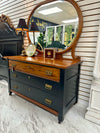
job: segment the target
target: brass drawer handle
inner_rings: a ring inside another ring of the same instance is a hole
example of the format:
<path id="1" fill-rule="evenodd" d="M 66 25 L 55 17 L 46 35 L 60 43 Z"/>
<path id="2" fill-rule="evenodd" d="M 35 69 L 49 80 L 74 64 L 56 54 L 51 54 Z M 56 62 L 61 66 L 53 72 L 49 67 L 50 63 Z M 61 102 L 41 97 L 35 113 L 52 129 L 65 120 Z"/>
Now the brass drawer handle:
<path id="1" fill-rule="evenodd" d="M 13 88 L 16 89 L 19 87 L 17 85 L 13 85 Z"/>
<path id="2" fill-rule="evenodd" d="M 49 76 L 52 76 L 53 74 L 53 72 L 49 71 L 45 71 L 45 74 Z"/>
<path id="3" fill-rule="evenodd" d="M 12 67 L 15 67 L 16 65 L 17 64 L 12 64 Z"/>
<path id="4" fill-rule="evenodd" d="M 45 85 L 45 89 L 52 90 L 52 85 L 46 84 Z"/>
<path id="5" fill-rule="evenodd" d="M 28 88 L 29 91 L 31 91 L 31 88 Z"/>
<path id="6" fill-rule="evenodd" d="M 45 101 L 45 103 L 51 105 L 52 103 L 52 101 L 46 98 Z"/>
<path id="7" fill-rule="evenodd" d="M 17 77 L 17 75 L 15 74 L 13 74 L 13 77 Z"/>
<path id="8" fill-rule="evenodd" d="M 28 76 L 28 80 L 29 79 L 32 77 Z"/>
<path id="9" fill-rule="evenodd" d="M 28 69 L 30 69 L 30 66 L 28 66 Z"/>

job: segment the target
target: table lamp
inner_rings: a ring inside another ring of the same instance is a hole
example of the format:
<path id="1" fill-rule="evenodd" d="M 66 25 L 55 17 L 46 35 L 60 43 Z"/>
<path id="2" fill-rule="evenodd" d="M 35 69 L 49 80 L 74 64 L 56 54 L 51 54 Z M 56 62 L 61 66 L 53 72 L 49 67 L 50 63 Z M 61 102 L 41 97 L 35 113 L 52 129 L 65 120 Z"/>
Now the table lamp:
<path id="1" fill-rule="evenodd" d="M 29 30 L 30 32 L 34 32 L 33 33 L 33 39 L 35 45 L 35 34 L 34 33 L 36 32 L 40 32 L 36 23 L 34 22 L 32 22 L 30 27 Z"/>
<path id="2" fill-rule="evenodd" d="M 21 31 L 22 33 L 23 36 L 23 31 L 28 31 L 28 28 L 26 24 L 25 19 L 19 19 L 19 21 L 18 25 L 16 29 L 17 31 Z"/>

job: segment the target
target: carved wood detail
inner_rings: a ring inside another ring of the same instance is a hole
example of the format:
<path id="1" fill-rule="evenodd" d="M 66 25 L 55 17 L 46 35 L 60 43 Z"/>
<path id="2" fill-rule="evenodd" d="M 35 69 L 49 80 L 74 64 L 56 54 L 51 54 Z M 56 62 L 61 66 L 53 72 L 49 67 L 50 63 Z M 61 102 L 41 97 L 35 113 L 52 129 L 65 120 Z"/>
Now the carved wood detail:
<path id="1" fill-rule="evenodd" d="M 0 16 L 0 22 L 4 22 L 8 23 L 11 28 L 15 28 L 14 27 L 9 17 L 3 14 Z"/>

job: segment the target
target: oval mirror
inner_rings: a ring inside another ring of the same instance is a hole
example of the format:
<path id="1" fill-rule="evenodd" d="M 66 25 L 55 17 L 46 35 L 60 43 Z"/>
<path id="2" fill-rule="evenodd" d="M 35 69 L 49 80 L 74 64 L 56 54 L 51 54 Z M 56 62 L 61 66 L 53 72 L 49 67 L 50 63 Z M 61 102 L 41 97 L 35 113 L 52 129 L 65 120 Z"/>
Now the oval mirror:
<path id="1" fill-rule="evenodd" d="M 28 25 L 29 29 L 28 36 L 29 41 L 30 41 L 36 45 L 37 49 L 43 51 L 45 47 L 46 48 L 56 48 L 56 51 L 59 53 L 63 53 L 67 51 L 73 47 L 71 46 L 75 46 L 78 39 L 80 35 L 82 27 L 82 15 L 80 9 L 75 1 L 71 0 L 50 0 L 49 2 L 47 1 L 40 3 L 38 6 L 34 8 L 29 17 L 28 21 Z"/>

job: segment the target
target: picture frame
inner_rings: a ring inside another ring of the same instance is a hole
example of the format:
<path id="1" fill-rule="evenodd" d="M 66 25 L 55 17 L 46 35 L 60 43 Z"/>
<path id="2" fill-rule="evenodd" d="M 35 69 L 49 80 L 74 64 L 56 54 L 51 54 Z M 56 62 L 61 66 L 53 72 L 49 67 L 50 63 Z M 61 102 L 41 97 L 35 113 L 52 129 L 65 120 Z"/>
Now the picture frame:
<path id="1" fill-rule="evenodd" d="M 36 50 L 36 46 L 34 44 L 30 43 L 28 47 L 27 47 L 25 51 L 27 56 L 33 56 L 35 54 Z"/>
<path id="2" fill-rule="evenodd" d="M 53 48 L 45 48 L 44 51 L 44 58 L 48 58 L 55 59 L 55 49 Z"/>

